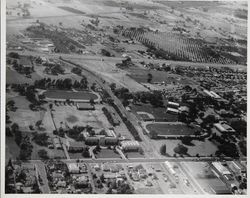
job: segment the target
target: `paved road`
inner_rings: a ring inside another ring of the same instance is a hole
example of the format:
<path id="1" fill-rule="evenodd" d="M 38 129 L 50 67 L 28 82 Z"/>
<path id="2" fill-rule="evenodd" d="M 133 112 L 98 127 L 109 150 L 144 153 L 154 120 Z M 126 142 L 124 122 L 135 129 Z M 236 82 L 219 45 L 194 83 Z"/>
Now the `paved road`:
<path id="1" fill-rule="evenodd" d="M 44 162 L 43 164 L 40 160 L 38 161 L 37 159 L 35 166 L 36 164 L 37 171 L 38 171 L 41 178 L 43 182 L 43 185 L 41 185 L 41 189 L 43 193 L 47 194 L 50 193 L 50 189 L 48 183 L 47 174 L 45 169 Z"/>
<path id="2" fill-rule="evenodd" d="M 136 158 L 124 159 L 104 158 L 94 159 L 90 158 L 86 159 L 87 158 L 77 159 L 62 159 L 60 160 L 66 163 L 70 163 L 77 162 L 75 161 L 79 160 L 85 163 L 108 163 L 106 162 L 115 163 L 161 163 L 166 161 L 179 162 L 198 161 L 208 162 L 212 162 L 217 160 L 221 161 L 224 160 L 228 161 L 232 161 L 233 159 L 228 157 L 226 158 L 222 158 L 219 160 L 218 158 L 210 157 L 200 157 L 199 161 L 197 158 L 198 157 L 187 157 L 183 158 L 177 157 L 179 158 L 171 157 L 167 157 L 163 158 Z M 39 160 L 29 160 L 30 163 L 43 163 Z M 242 159 L 245 160 L 247 159 Z"/>
<path id="3" fill-rule="evenodd" d="M 122 57 L 112 57 L 94 56 L 77 54 L 73 54 L 51 53 L 40 52 L 33 50 L 35 49 L 29 49 L 32 51 L 25 51 L 27 50 L 21 51 L 15 51 L 17 52 L 24 55 L 41 56 L 47 57 L 50 58 L 59 58 L 60 56 L 66 59 L 71 59 L 71 60 L 75 59 L 90 60 L 101 61 L 118 62 L 116 63 L 120 62 L 125 59 Z M 236 68 L 247 69 L 247 67 L 243 65 L 230 65 L 232 64 L 226 65 L 222 64 L 206 63 L 197 63 L 191 62 L 177 61 L 158 59 L 136 58 L 132 58 L 133 63 L 134 62 L 140 62 L 144 61 L 145 62 L 158 63 L 162 64 L 163 63 L 175 65 L 187 66 L 202 67 L 209 67 L 207 66 L 214 67 L 223 67 Z M 7 53 L 11 52 L 16 50 L 7 50 L 6 54 Z M 26 46 L 21 44 L 17 44 L 24 47 L 28 47 Z"/>

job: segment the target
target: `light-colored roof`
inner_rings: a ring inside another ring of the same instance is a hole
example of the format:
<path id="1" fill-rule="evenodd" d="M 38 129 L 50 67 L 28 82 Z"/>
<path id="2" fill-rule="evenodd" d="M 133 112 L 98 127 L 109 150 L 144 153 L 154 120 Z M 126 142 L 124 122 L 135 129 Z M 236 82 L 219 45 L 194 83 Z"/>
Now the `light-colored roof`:
<path id="1" fill-rule="evenodd" d="M 169 111 L 177 113 L 180 111 L 178 109 L 170 108 L 168 106 L 167 111 Z"/>
<path id="2" fill-rule="evenodd" d="M 219 162 L 212 162 L 212 164 L 220 173 L 224 175 L 231 174 L 229 170 Z"/>

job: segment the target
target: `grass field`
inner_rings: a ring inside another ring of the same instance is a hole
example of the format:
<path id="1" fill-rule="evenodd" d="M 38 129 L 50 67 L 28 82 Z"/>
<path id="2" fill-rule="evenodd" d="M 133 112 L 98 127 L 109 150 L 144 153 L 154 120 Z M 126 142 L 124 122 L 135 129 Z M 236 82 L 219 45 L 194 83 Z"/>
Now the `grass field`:
<path id="1" fill-rule="evenodd" d="M 128 152 L 124 153 L 125 155 L 126 156 L 128 157 L 126 158 L 145 158 L 145 156 L 144 155 L 139 153 L 140 152 Z"/>
<path id="2" fill-rule="evenodd" d="M 54 111 L 52 112 L 54 116 L 53 118 L 55 123 L 58 128 L 61 126 L 61 122 L 65 123 L 70 127 L 72 127 L 76 125 L 80 126 L 84 126 L 88 125 L 93 127 L 94 129 L 107 128 L 111 127 L 111 126 L 106 117 L 101 110 L 103 106 L 101 105 L 95 105 L 96 110 L 92 111 L 79 111 L 75 106 L 65 105 L 61 104 L 61 105 L 58 104 L 53 106 Z M 65 126 L 64 123 L 63 126 Z"/>
<path id="3" fill-rule="evenodd" d="M 16 143 L 14 139 L 14 137 L 6 137 L 6 161 L 7 163 L 9 159 L 10 159 L 14 160 L 18 158 L 20 152 L 20 148 L 19 147 Z"/>
<path id="4" fill-rule="evenodd" d="M 171 122 L 177 121 L 178 119 L 178 115 L 174 115 L 172 114 L 166 113 L 166 109 L 164 107 L 160 107 L 154 108 L 152 105 L 148 104 L 144 104 L 140 105 L 133 105 L 131 109 L 139 118 L 144 119 L 144 117 L 140 115 L 139 115 L 135 112 L 146 112 L 151 114 L 155 117 L 156 121 L 159 120 L 163 120 Z"/>
<path id="5" fill-rule="evenodd" d="M 81 100 L 88 100 L 92 99 L 96 100 L 98 98 L 97 95 L 93 94 L 93 93 L 81 91 L 77 92 L 70 91 L 54 90 L 49 90 L 44 93 L 46 97 L 54 99 L 62 99 Z"/>
<path id="6" fill-rule="evenodd" d="M 193 84 L 193 82 L 187 78 L 181 77 L 177 75 L 173 74 L 170 74 L 166 72 L 161 71 L 149 70 L 144 69 L 137 67 L 132 67 L 128 69 L 129 75 L 130 77 L 139 83 L 147 83 L 148 78 L 148 74 L 151 73 L 153 77 L 152 78 L 152 83 L 157 82 L 163 82 L 163 81 L 167 84 L 177 83 L 182 84 Z"/>
<path id="7" fill-rule="evenodd" d="M 114 152 L 112 149 L 101 149 L 101 151 L 96 154 L 95 153 L 96 158 L 121 158 L 119 154 Z"/>
<path id="8" fill-rule="evenodd" d="M 173 124 L 155 123 L 153 124 L 149 124 L 146 126 L 147 130 L 151 131 L 155 131 L 160 135 L 193 135 L 195 131 L 194 129 L 186 126 L 187 125 L 182 125 L 178 124 L 178 125 Z"/>

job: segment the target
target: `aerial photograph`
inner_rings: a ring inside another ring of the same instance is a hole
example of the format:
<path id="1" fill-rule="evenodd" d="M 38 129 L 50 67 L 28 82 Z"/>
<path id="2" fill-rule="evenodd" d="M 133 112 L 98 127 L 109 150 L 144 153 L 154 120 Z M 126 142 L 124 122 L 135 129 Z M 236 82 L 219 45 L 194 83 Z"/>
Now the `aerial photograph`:
<path id="1" fill-rule="evenodd" d="M 5 123 L 3 133 L 5 143 L 4 147 L 4 194 L 75 194 L 133 194 L 224 195 L 247 196 L 247 45 L 248 1 L 178 1 L 156 0 L 6 0 L 6 66 Z"/>

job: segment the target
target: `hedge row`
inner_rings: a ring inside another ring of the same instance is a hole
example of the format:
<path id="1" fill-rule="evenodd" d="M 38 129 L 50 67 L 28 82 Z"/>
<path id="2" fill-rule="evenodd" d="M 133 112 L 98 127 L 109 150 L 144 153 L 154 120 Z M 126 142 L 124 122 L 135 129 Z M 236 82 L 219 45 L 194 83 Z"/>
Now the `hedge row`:
<path id="1" fill-rule="evenodd" d="M 114 120 L 112 116 L 109 111 L 108 111 L 106 107 L 103 107 L 102 110 L 105 115 L 112 126 L 115 126 L 116 125 Z"/>
<path id="2" fill-rule="evenodd" d="M 115 103 L 112 103 L 112 105 L 119 115 L 124 123 L 125 123 L 126 126 L 133 136 L 135 140 L 140 141 L 142 141 L 141 137 L 139 136 L 138 132 L 134 126 L 122 113 Z"/>

